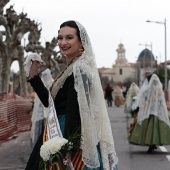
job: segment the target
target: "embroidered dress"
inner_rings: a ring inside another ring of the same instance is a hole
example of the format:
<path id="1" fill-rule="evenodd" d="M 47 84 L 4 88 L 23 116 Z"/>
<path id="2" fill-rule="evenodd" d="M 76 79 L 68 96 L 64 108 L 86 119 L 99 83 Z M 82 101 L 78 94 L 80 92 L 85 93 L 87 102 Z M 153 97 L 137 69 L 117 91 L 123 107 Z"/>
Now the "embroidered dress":
<path id="1" fill-rule="evenodd" d="M 146 146 L 158 145 L 156 146 L 163 145 L 169 145 L 170 143 L 170 123 L 167 109 L 163 90 L 162 89 L 162 85 L 157 75 L 153 74 L 149 82 L 148 86 L 145 86 L 144 90 L 142 90 L 141 98 L 140 98 L 138 106 L 139 106 L 138 119 L 133 130 L 129 136 L 128 139 L 130 144 L 143 145 L 141 146 L 148 145 Z"/>
<path id="2" fill-rule="evenodd" d="M 76 170 L 104 170 L 102 166 L 102 160 L 100 150 L 99 144 L 97 147 L 98 152 L 98 156 L 101 166 L 98 168 L 93 169 L 89 168 L 88 167 L 84 165 L 83 161 L 81 159 L 82 154 L 82 150 L 81 150 L 76 154 L 74 158 L 72 158 L 72 162 Z M 62 131 L 62 133 L 64 132 L 65 120 L 65 116 L 63 115 L 61 116 L 58 117 L 58 118 L 60 125 L 60 127 Z M 118 170 L 116 165 L 113 170 Z"/>

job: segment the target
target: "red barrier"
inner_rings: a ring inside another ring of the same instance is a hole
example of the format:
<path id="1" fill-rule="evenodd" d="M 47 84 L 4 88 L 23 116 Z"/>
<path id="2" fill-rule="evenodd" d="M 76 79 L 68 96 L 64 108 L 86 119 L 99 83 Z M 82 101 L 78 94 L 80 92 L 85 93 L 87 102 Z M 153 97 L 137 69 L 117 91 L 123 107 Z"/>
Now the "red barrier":
<path id="1" fill-rule="evenodd" d="M 0 141 L 2 141 L 6 140 L 15 134 L 22 131 L 30 130 L 32 108 L 32 98 L 21 97 L 9 96 L 11 97 L 7 96 L 0 100 Z M 31 112 L 28 113 L 28 111 L 31 111 Z"/>

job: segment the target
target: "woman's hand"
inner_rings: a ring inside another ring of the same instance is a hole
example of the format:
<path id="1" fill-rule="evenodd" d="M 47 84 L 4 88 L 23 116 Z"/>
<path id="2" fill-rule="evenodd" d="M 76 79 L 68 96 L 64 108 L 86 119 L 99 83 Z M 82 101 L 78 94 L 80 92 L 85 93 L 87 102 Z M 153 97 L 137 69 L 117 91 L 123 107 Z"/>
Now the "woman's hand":
<path id="1" fill-rule="evenodd" d="M 42 63 L 36 60 L 32 61 L 34 60 L 30 61 L 32 62 L 32 64 L 30 68 L 30 74 L 29 72 L 30 77 L 33 77 L 38 74 L 38 70 L 39 70 L 42 64 Z"/>

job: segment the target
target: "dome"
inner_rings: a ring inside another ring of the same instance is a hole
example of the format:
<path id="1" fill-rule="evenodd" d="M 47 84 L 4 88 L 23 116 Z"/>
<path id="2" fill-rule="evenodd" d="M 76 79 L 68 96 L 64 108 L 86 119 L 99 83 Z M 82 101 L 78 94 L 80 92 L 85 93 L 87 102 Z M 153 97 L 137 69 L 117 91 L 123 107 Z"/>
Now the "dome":
<path id="1" fill-rule="evenodd" d="M 147 48 L 145 49 L 140 53 L 138 57 L 138 61 L 149 60 L 155 60 L 154 57 L 153 53 L 148 49 Z"/>

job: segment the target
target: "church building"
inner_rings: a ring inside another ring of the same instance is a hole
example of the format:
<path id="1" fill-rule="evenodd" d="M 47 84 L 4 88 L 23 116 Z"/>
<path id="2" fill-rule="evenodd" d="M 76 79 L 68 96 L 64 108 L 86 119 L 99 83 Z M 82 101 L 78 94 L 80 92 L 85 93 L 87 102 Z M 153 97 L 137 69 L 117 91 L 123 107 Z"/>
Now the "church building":
<path id="1" fill-rule="evenodd" d="M 128 63 L 128 61 L 125 54 L 126 51 L 123 44 L 121 42 L 118 46 L 118 49 L 116 50 L 117 54 L 117 57 L 115 61 L 115 64 L 113 64 L 112 68 L 101 68 L 100 67 L 99 72 L 101 76 L 102 77 L 106 77 L 110 80 L 108 81 L 112 81 L 116 84 L 119 83 L 123 83 L 123 84 L 127 82 L 137 82 L 137 75 L 136 64 L 134 63 Z"/>

